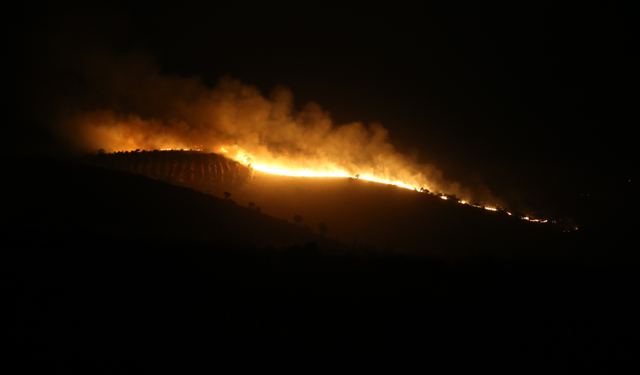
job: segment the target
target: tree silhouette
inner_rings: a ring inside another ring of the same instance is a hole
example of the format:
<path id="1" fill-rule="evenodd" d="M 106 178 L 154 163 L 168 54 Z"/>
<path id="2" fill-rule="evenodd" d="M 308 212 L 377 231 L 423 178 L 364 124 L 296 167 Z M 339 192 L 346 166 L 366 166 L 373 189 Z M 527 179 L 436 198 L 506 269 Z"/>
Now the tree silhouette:
<path id="1" fill-rule="evenodd" d="M 324 237 L 328 231 L 329 230 L 325 222 L 320 222 L 318 225 L 319 230 L 322 236 Z"/>
<path id="2" fill-rule="evenodd" d="M 224 192 L 223 195 L 224 193 L 224 198 L 225 200 L 229 200 L 229 199 L 231 195 L 231 193 L 229 192 Z"/>
<path id="3" fill-rule="evenodd" d="M 255 209 L 256 206 L 254 202 L 250 202 L 249 201 L 248 206 L 250 209 Z"/>
<path id="4" fill-rule="evenodd" d="M 303 217 L 299 215 L 295 215 L 294 218 L 294 223 L 297 225 L 301 223 L 302 223 L 303 219 Z"/>
<path id="5" fill-rule="evenodd" d="M 360 175 L 361 174 L 357 174 L 355 175 L 356 179 L 359 179 Z"/>

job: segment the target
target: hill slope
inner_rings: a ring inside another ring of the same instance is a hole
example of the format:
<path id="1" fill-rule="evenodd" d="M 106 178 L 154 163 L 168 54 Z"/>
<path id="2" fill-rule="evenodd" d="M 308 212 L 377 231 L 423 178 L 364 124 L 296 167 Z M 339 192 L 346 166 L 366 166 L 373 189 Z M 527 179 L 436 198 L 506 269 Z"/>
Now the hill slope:
<path id="1" fill-rule="evenodd" d="M 387 185 L 345 178 L 307 178 L 273 175 L 251 170 L 219 155 L 196 152 L 165 151 L 121 153 L 86 157 L 83 163 L 140 174 L 221 197 L 225 191 L 232 192 L 232 198 L 244 206 L 254 203 L 262 207 L 264 213 L 292 222 L 294 216 L 301 216 L 305 225 L 317 230 L 319 222 L 325 222 L 329 229 L 328 235 L 331 239 L 346 243 L 353 249 L 375 252 L 400 252 L 425 255 L 464 257 L 489 255 L 505 257 L 534 256 L 566 256 L 572 239 L 557 225 L 524 222 L 501 212 L 491 212 L 442 200 L 437 197 Z"/>
<path id="2" fill-rule="evenodd" d="M 497 261 L 485 258 L 453 262 L 397 256 L 377 257 L 329 256 L 315 250 L 315 245 L 292 246 L 282 251 L 266 251 L 263 245 L 287 232 L 293 238 L 315 241 L 322 250 L 327 245 L 314 233 L 204 194 L 141 177 L 50 160 L 3 158 L 12 178 L 4 184 L 2 248 L 0 261 L 1 287 L 5 314 L 1 350 L 26 372 L 57 369 L 97 373 L 158 370 L 182 372 L 193 365 L 202 369 L 264 367 L 269 359 L 279 365 L 304 358 L 303 368 L 317 366 L 308 356 L 321 355 L 322 362 L 342 356 L 360 367 L 380 367 L 385 360 L 395 370 L 404 365 L 436 367 L 438 360 L 475 368 L 482 362 L 514 368 L 601 370 L 621 373 L 637 353 L 637 271 L 634 267 L 599 263 L 584 265 L 547 261 Z M 261 239 L 261 245 L 245 240 L 251 232 Z"/>
<path id="3" fill-rule="evenodd" d="M 210 243 L 231 243 L 256 246 L 285 246 L 323 240 L 318 234 L 266 215 L 256 210 L 238 206 L 231 200 L 227 201 L 186 188 L 131 174 L 53 160 L 5 156 L 2 161 L 6 167 L 6 176 L 11 176 L 4 187 L 6 199 L 3 203 L 2 212 L 4 219 L 14 231 L 23 232 L 25 236 L 37 235 L 41 232 L 70 235 L 97 234 L 109 236 L 117 235 L 135 239 L 168 240 L 186 240 Z"/>

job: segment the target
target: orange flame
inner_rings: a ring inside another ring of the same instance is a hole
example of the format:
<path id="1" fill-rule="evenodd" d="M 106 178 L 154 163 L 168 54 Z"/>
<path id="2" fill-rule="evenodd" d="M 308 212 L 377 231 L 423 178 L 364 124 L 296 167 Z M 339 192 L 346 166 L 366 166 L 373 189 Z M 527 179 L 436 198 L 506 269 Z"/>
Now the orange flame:
<path id="1" fill-rule="evenodd" d="M 232 147 L 221 147 L 220 150 L 228 157 L 243 164 L 248 167 L 266 173 L 286 176 L 299 177 L 310 177 L 357 178 L 373 182 L 392 185 L 418 192 L 423 192 L 423 190 L 404 182 L 395 180 L 391 180 L 371 174 L 361 174 L 353 175 L 344 170 L 326 165 L 321 168 L 315 170 L 310 168 L 298 169 L 287 167 L 285 162 L 279 165 L 275 162 L 270 164 L 261 162 L 255 164 L 253 156 L 240 148 L 236 144 Z M 466 200 L 454 200 L 454 202 L 461 204 L 484 209 L 488 211 L 497 212 L 497 208 L 473 204 L 468 203 Z M 163 148 L 159 151 L 191 151 L 202 152 L 203 150 L 197 146 L 193 148 Z M 526 216 L 519 218 L 530 222 L 545 223 L 549 221 Z M 436 195 L 443 200 L 449 200 L 449 197 L 445 195 Z M 231 154 L 227 149 L 236 150 Z M 511 212 L 505 211 L 510 216 L 514 215 Z"/>
<path id="2" fill-rule="evenodd" d="M 239 150 L 234 159 L 254 169 L 265 173 L 289 176 L 298 177 L 326 177 L 347 178 L 356 176 L 344 170 L 327 166 L 319 170 L 309 169 L 311 168 L 299 169 L 287 168 L 286 166 L 271 164 L 253 162 L 253 157 L 244 151 Z M 392 181 L 379 176 L 364 173 L 366 174 L 359 174 L 359 179 L 380 183 L 392 185 L 412 190 L 418 190 L 416 187 L 401 181 Z M 229 153 L 224 147 L 221 147 L 221 152 Z M 233 148 L 239 149 L 237 146 Z"/>

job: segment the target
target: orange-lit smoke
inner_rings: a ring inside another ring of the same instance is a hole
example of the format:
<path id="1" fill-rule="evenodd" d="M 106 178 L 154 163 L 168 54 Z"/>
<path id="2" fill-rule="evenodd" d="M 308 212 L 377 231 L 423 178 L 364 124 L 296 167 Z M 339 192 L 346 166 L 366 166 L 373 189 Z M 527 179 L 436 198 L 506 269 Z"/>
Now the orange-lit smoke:
<path id="1" fill-rule="evenodd" d="M 388 140 L 388 131 L 379 124 L 364 125 L 357 122 L 339 125 L 333 123 L 329 114 L 316 103 L 308 103 L 300 110 L 295 110 L 292 92 L 285 87 L 276 87 L 267 98 L 256 88 L 227 77 L 221 79 L 212 90 L 196 79 L 162 75 L 149 59 L 132 57 L 116 60 L 103 56 L 86 59 L 80 68 L 87 84 L 86 95 L 80 99 L 82 110 L 64 111 L 55 128 L 84 151 L 94 151 L 102 147 L 108 152 L 120 150 L 177 148 L 198 146 L 208 152 L 223 153 L 228 157 L 253 166 L 294 175 L 360 176 L 364 179 L 384 181 L 456 195 L 467 200 L 478 199 L 488 201 L 487 197 L 473 196 L 471 190 L 462 188 L 456 183 L 443 180 L 439 171 L 399 153 Z"/>

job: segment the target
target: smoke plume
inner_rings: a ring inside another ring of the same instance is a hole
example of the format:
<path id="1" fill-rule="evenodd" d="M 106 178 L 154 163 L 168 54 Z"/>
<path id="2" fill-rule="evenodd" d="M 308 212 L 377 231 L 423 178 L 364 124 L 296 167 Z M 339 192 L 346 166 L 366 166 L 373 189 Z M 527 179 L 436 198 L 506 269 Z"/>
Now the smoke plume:
<path id="1" fill-rule="evenodd" d="M 277 87 L 266 97 L 257 88 L 228 77 L 221 78 L 215 87 L 209 88 L 197 78 L 186 78 L 162 74 L 151 58 L 142 56 L 114 57 L 95 55 L 75 62 L 73 68 L 80 76 L 81 94 L 59 105 L 53 129 L 83 152 L 94 152 L 101 148 L 109 152 L 121 150 L 199 147 L 208 152 L 220 153 L 223 148 L 229 152 L 224 155 L 240 161 L 292 170 L 304 170 L 326 173 L 340 172 L 352 176 L 358 174 L 449 194 L 455 194 L 462 199 L 487 198 L 474 196 L 471 191 L 454 182 L 445 181 L 438 170 L 399 153 L 389 141 L 387 129 L 378 124 L 364 124 L 357 122 L 339 125 L 332 122 L 331 116 L 316 103 L 309 102 L 300 109 L 295 109 L 292 91 L 284 87 Z"/>

